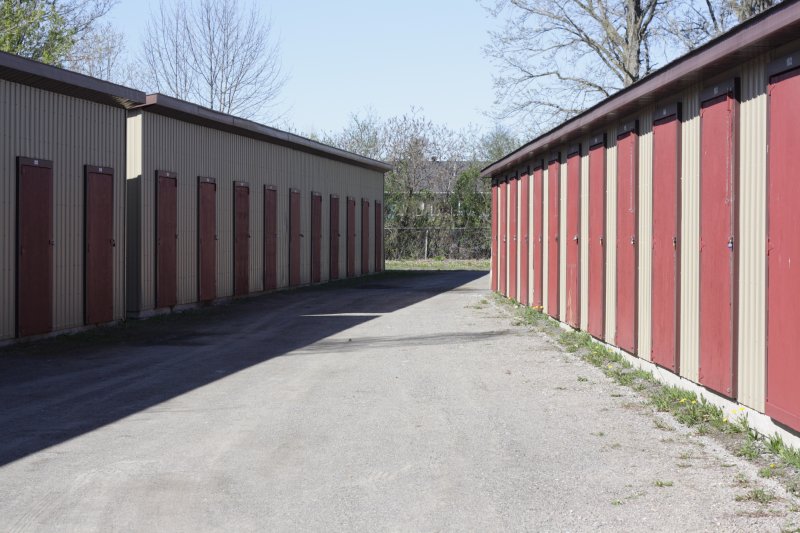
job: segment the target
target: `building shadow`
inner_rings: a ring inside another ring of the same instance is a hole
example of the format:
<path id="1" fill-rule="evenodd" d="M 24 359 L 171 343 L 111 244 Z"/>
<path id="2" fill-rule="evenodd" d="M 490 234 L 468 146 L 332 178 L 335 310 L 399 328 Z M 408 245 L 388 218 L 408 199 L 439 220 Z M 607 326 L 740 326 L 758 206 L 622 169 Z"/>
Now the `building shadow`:
<path id="1" fill-rule="evenodd" d="M 317 353 L 345 353 L 354 347 L 340 347 L 334 339 L 317 348 L 315 343 L 345 330 L 467 284 L 482 276 L 485 272 L 466 271 L 428 272 L 399 271 L 365 278 L 242 299 L 228 304 L 92 330 L 84 333 L 11 346 L 0 351 L 0 466 L 96 429 L 252 366 L 306 347 Z M 419 340 L 436 344 L 436 339 Z M 392 339 L 384 342 L 402 342 L 402 339 Z"/>

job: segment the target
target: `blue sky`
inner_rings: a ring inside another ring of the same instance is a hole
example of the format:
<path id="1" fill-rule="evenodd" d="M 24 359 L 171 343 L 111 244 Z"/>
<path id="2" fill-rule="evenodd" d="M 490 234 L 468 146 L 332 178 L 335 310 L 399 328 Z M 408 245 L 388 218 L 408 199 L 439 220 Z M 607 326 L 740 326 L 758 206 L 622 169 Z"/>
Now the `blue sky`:
<path id="1" fill-rule="evenodd" d="M 350 114 L 371 109 L 382 118 L 406 112 L 413 106 L 421 108 L 427 118 L 457 129 L 471 124 L 489 128 L 493 122 L 482 113 L 490 108 L 493 100 L 490 62 L 483 55 L 482 48 L 487 41 L 487 30 L 497 24 L 475 0 L 409 0 L 398 2 L 367 0 L 315 1 L 281 0 L 258 2 L 265 13 L 271 14 L 274 28 L 280 35 L 283 66 L 290 76 L 282 95 L 286 121 L 305 133 L 336 130 L 343 127 Z M 136 50 L 151 7 L 157 6 L 157 0 L 121 0 L 111 13 L 111 21 L 127 34 L 130 53 Z"/>

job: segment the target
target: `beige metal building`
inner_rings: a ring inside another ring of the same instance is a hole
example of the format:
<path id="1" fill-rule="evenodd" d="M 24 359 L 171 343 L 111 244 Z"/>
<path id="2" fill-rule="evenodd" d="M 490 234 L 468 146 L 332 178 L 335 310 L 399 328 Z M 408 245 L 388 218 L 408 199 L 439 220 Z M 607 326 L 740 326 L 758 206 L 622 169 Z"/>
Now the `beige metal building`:
<path id="1" fill-rule="evenodd" d="M 519 301 L 544 303 L 544 311 L 567 323 L 571 304 L 580 329 L 720 395 L 765 414 L 800 432 L 800 366 L 797 303 L 800 299 L 799 275 L 791 270 L 793 252 L 800 249 L 800 219 L 793 218 L 800 200 L 795 159 L 800 145 L 800 3 L 783 2 L 571 119 L 484 169 L 483 176 L 493 178 L 496 225 L 493 288 Z M 513 182 L 530 181 L 515 205 L 509 205 Z M 530 213 L 528 228 L 508 227 L 511 220 L 520 220 L 511 210 Z M 531 237 L 512 257 L 511 234 Z M 579 144 L 578 165 L 569 165 L 568 146 Z M 551 205 L 560 205 L 558 228 L 549 223 Z M 560 165 L 548 165 L 548 153 L 559 152 Z M 558 291 L 558 309 L 548 304 L 550 292 Z M 558 276 L 549 276 L 550 265 L 558 264 Z M 579 229 L 574 235 L 567 230 L 577 221 Z M 512 263 L 532 265 L 527 269 L 512 268 Z M 533 294 L 539 279 L 542 295 Z M 547 245 L 554 235 L 558 246 Z M 507 279 L 516 270 L 515 284 Z M 557 263 L 548 260 L 557 253 Z"/>
<path id="2" fill-rule="evenodd" d="M 0 52 L 0 169 L 0 339 L 44 334 L 122 319 L 125 315 L 125 126 L 127 109 L 144 102 L 145 95 L 137 91 Z"/>
<path id="3" fill-rule="evenodd" d="M 138 317 L 157 311 L 274 289 L 328 281 L 382 270 L 383 174 L 390 169 L 388 165 L 262 125 L 158 94 L 147 96 L 146 103 L 130 112 L 127 121 L 127 160 L 128 266 L 127 307 L 130 314 Z"/>

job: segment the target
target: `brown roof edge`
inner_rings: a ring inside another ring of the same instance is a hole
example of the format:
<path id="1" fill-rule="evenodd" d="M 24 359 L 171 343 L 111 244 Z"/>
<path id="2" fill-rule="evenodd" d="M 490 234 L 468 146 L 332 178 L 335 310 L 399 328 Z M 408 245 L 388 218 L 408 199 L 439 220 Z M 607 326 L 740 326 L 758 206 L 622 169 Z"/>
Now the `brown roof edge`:
<path id="1" fill-rule="evenodd" d="M 625 117 L 644 105 L 655 102 L 704 78 L 709 78 L 735 67 L 742 62 L 763 53 L 771 47 L 796 39 L 800 36 L 800 0 L 785 0 L 748 20 L 716 38 L 680 57 L 630 86 L 623 89 L 482 169 L 480 177 L 488 177 L 505 170 L 540 152 L 571 140 L 573 136 L 593 133 L 606 122 Z"/>
<path id="2" fill-rule="evenodd" d="M 130 108 L 145 102 L 145 93 L 140 91 L 43 63 L 5 52 L 0 52 L 0 78 L 13 82 L 45 90 L 113 106 L 126 108 Z"/>
<path id="3" fill-rule="evenodd" d="M 260 124 L 252 121 L 209 109 L 193 103 L 157 93 L 147 95 L 145 104 L 137 108 L 193 123 L 273 143 L 331 159 L 359 166 L 384 173 L 393 170 L 391 165 L 337 148 L 297 135 Z"/>

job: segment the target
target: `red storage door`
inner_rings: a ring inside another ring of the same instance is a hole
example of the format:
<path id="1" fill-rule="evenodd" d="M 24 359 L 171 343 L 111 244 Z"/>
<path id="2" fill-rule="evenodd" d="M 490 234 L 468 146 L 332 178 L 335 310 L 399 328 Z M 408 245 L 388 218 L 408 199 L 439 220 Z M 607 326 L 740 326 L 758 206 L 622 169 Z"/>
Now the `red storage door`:
<path id="1" fill-rule="evenodd" d="M 374 229 L 375 234 L 374 237 L 374 261 L 375 265 L 374 272 L 383 272 L 383 218 L 382 203 L 375 201 L 375 211 L 374 216 L 375 220 Z"/>
<path id="2" fill-rule="evenodd" d="M 566 243 L 566 300 L 565 321 L 573 327 L 578 328 L 580 324 L 580 247 L 579 238 L 580 232 L 581 172 L 580 168 L 581 164 L 580 143 L 570 148 L 567 159 L 567 206 L 566 235 L 568 239 Z"/>
<path id="3" fill-rule="evenodd" d="M 543 306 L 543 247 L 544 243 L 543 226 L 543 208 L 544 204 L 543 191 L 543 164 L 540 162 L 535 168 L 533 174 L 533 287 L 533 306 L 540 308 Z"/>
<path id="4" fill-rule="evenodd" d="M 702 385 L 729 397 L 736 397 L 735 310 L 735 264 L 734 243 L 736 200 L 736 108 L 735 81 L 702 92 L 700 114 L 701 142 L 700 183 L 700 263 L 699 294 L 700 298 L 699 319 L 700 353 L 699 380 Z"/>
<path id="5" fill-rule="evenodd" d="M 156 308 L 173 307 L 177 302 L 177 175 L 171 172 L 157 171 L 156 206 Z"/>
<path id="6" fill-rule="evenodd" d="M 491 290 L 496 292 L 498 289 L 498 230 L 498 187 L 496 182 L 493 178 L 491 192 L 492 192 L 491 223 Z"/>
<path id="7" fill-rule="evenodd" d="M 605 335 L 605 224 L 606 198 L 606 144 L 605 134 L 598 134 L 593 137 L 589 149 L 589 171 L 588 184 L 589 190 L 588 259 L 588 317 L 587 331 L 593 336 L 599 339 L 604 339 Z"/>
<path id="8" fill-rule="evenodd" d="M 529 196 L 530 184 L 530 175 L 527 169 L 519 181 L 520 194 L 519 231 L 519 301 L 524 305 L 529 305 L 529 249 L 530 241 L 529 232 L 530 200 Z"/>
<path id="9" fill-rule="evenodd" d="M 504 296 L 508 296 L 506 278 L 507 280 L 507 239 L 508 235 L 507 202 L 507 182 L 505 178 L 499 185 L 499 227 L 500 229 L 499 242 L 500 251 L 499 258 L 498 292 Z"/>
<path id="10" fill-rule="evenodd" d="M 555 318 L 559 318 L 559 313 L 560 253 L 559 247 L 560 233 L 560 153 L 555 153 L 550 156 L 548 163 L 548 310 L 548 314 Z"/>
<path id="11" fill-rule="evenodd" d="M 335 280 L 339 278 L 339 250 L 340 246 L 339 205 L 339 195 L 331 195 L 330 200 L 329 249 L 330 247 L 329 258 L 329 280 Z"/>
<path id="12" fill-rule="evenodd" d="M 311 207 L 311 283 L 319 283 L 321 280 L 321 251 L 322 237 L 321 232 L 322 210 L 322 199 L 321 194 L 312 192 Z"/>
<path id="13" fill-rule="evenodd" d="M 113 321 L 114 290 L 113 251 L 115 246 L 113 212 L 113 168 L 86 166 L 85 171 L 85 296 L 84 318 L 86 324 L 99 324 Z"/>
<path id="14" fill-rule="evenodd" d="M 290 197 L 289 250 L 289 286 L 298 286 L 301 282 L 300 268 L 301 262 L 301 198 L 300 191 L 296 189 L 290 189 Z"/>
<path id="15" fill-rule="evenodd" d="M 357 235 L 356 233 L 355 212 L 355 199 L 351 197 L 347 197 L 346 229 L 347 233 L 346 237 L 347 255 L 346 267 L 347 271 L 347 277 L 351 277 L 355 276 L 355 243 Z"/>
<path id="16" fill-rule="evenodd" d="M 364 275 L 369 273 L 369 202 L 362 198 L 361 209 L 361 274 Z"/>
<path id="17" fill-rule="evenodd" d="M 768 88 L 768 145 L 767 284 L 767 379 L 766 414 L 800 432 L 800 387 L 797 380 L 800 375 L 800 329 L 797 324 L 797 310 L 800 297 L 800 273 L 792 268 L 800 261 L 800 211 L 797 207 L 800 197 L 797 159 L 800 142 L 800 68 L 780 73 L 788 65 L 800 65 L 800 54 L 794 54 L 789 61 L 785 58 L 770 65 L 771 78 Z"/>
<path id="18" fill-rule="evenodd" d="M 637 309 L 638 265 L 637 243 L 638 213 L 638 125 L 636 120 L 623 125 L 620 129 L 617 140 L 617 263 L 616 326 L 615 345 L 635 355 L 637 343 Z"/>
<path id="19" fill-rule="evenodd" d="M 18 158 L 17 207 L 17 336 L 21 337 L 51 332 L 52 327 L 53 287 L 53 166 L 51 161 L 22 158 Z"/>
<path id="20" fill-rule="evenodd" d="M 249 241 L 250 237 L 249 222 L 249 184 L 242 182 L 234 182 L 234 297 L 249 294 Z"/>
<path id="21" fill-rule="evenodd" d="M 277 189 L 273 186 L 265 186 L 264 193 L 264 290 L 272 290 L 277 288 Z"/>
<path id="22" fill-rule="evenodd" d="M 513 299 L 518 299 L 517 289 L 518 241 L 518 186 L 519 180 L 515 177 L 509 183 L 509 225 L 508 236 L 509 244 L 508 259 L 509 263 L 508 282 L 508 296 Z"/>
<path id="23" fill-rule="evenodd" d="M 199 177 L 198 183 L 198 301 L 209 301 L 216 298 L 216 182 L 211 178 Z"/>
<path id="24" fill-rule="evenodd" d="M 681 128 L 678 103 L 659 107 L 654 114 L 653 140 L 652 265 L 652 334 L 651 361 L 676 373 L 679 369 L 679 228 L 681 137 Z"/>

